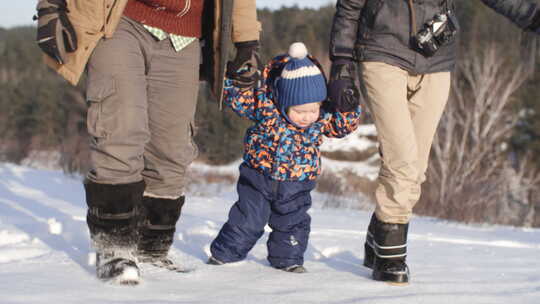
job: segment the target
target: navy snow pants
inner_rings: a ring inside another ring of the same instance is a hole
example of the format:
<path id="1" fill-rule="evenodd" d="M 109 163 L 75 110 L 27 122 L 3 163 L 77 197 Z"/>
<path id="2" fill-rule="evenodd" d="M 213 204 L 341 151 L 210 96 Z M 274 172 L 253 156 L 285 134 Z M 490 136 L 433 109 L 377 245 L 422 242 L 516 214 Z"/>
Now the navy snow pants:
<path id="1" fill-rule="evenodd" d="M 303 255 L 307 247 L 310 229 L 311 219 L 307 212 L 311 205 L 310 191 L 314 189 L 316 181 L 279 181 L 273 180 L 242 163 L 240 167 L 240 175 L 237 187 L 239 199 L 231 208 L 228 220 L 224 225 L 216 238 L 212 243 L 210 248 L 212 256 L 221 261 L 227 263 L 239 261 L 245 258 L 248 253 L 263 234 L 265 225 L 268 224 L 272 230 L 267 241 L 268 259 L 272 267 L 283 268 L 294 265 L 303 265 Z"/>

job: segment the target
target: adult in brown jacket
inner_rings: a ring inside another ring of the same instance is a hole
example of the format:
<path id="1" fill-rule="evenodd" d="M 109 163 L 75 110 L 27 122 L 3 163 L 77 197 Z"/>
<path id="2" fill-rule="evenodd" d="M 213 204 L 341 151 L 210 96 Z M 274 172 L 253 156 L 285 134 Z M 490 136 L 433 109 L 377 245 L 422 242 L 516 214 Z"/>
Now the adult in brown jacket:
<path id="1" fill-rule="evenodd" d="M 88 109 L 87 124 L 91 142 L 91 166 L 84 183 L 88 208 L 87 221 L 97 256 L 96 268 L 98 278 L 123 284 L 136 284 L 139 280 L 138 263 L 142 262 L 173 269 L 177 266 L 167 257 L 174 237 L 175 227 L 185 200 L 186 169 L 198 153 L 192 140 L 194 115 L 200 78 L 208 80 L 216 97 L 221 98 L 223 78 L 231 37 L 237 49 L 236 59 L 229 63 L 230 74 L 249 86 L 257 80 L 257 50 L 260 26 L 256 19 L 256 0 L 41 0 L 38 3 L 38 43 L 45 53 L 45 62 L 72 84 L 77 84 L 82 74 L 86 72 Z M 247 66 L 248 72 L 241 75 L 235 74 L 237 70 L 245 71 Z"/>

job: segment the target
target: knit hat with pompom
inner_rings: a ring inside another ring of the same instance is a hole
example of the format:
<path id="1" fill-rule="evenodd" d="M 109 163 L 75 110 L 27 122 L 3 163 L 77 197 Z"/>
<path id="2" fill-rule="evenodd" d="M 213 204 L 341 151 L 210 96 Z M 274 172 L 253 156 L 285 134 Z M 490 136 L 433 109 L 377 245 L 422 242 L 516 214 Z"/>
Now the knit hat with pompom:
<path id="1" fill-rule="evenodd" d="M 327 97 L 327 88 L 325 80 L 321 70 L 307 57 L 308 53 L 306 46 L 300 42 L 295 42 L 289 48 L 288 54 L 290 59 L 284 66 L 280 76 L 275 85 L 276 94 L 278 106 L 282 114 L 286 116 L 286 111 L 288 107 L 292 106 L 324 101 Z"/>

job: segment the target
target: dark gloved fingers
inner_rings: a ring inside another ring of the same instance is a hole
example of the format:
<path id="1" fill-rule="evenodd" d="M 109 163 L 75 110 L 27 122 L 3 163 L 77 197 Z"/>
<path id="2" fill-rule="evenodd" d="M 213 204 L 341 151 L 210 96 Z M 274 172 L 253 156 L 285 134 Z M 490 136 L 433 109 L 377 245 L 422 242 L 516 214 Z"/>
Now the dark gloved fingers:
<path id="1" fill-rule="evenodd" d="M 36 17 L 38 21 L 37 40 L 38 45 L 42 50 L 46 54 L 61 64 L 64 64 L 66 60 L 66 52 L 74 52 L 77 48 L 77 39 L 75 31 L 67 16 L 67 9 L 65 0 L 48 0 L 39 2 L 37 8 L 38 13 Z"/>
<path id="2" fill-rule="evenodd" d="M 261 78 L 262 64 L 258 52 L 259 43 L 256 41 L 249 41 L 235 44 L 237 48 L 237 53 L 235 59 L 227 64 L 227 76 L 232 79 L 237 87 L 242 88 L 252 88 Z"/>
<path id="3" fill-rule="evenodd" d="M 328 93 L 330 106 L 328 107 L 332 110 L 342 112 L 354 111 L 359 104 L 360 94 L 355 82 L 357 75 L 355 63 L 350 59 L 336 59 L 332 65 Z"/>

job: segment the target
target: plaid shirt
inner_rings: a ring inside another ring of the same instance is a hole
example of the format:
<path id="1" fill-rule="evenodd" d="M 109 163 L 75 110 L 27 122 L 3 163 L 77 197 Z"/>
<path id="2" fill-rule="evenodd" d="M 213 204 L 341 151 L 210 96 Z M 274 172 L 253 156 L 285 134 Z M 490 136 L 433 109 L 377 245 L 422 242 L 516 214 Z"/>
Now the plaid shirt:
<path id="1" fill-rule="evenodd" d="M 147 25 L 143 25 L 150 33 L 160 41 L 170 38 L 172 45 L 176 52 L 179 52 L 191 43 L 197 39 L 196 37 L 187 37 L 173 34 L 169 34 L 162 30 L 158 28 L 152 27 Z"/>

